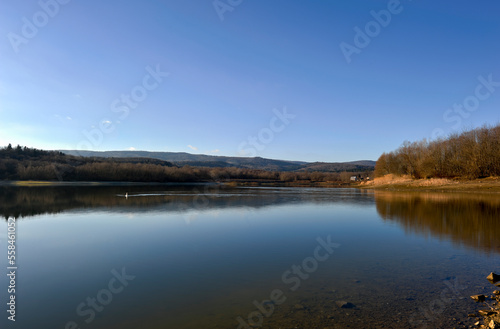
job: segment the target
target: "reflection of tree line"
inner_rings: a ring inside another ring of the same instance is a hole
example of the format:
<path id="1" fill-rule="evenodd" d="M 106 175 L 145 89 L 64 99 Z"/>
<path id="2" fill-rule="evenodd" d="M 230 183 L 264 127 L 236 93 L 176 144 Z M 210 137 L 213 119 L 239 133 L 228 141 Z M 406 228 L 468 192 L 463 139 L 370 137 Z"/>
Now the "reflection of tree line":
<path id="1" fill-rule="evenodd" d="M 0 187 L 0 216 L 17 218 L 45 214 L 54 214 L 69 210 L 88 209 L 100 209 L 113 208 L 113 211 L 133 211 L 141 208 L 141 211 L 183 211 L 235 207 L 248 207 L 259 208 L 274 205 L 304 202 L 347 202 L 351 201 L 359 203 L 359 194 L 367 195 L 366 190 L 342 199 L 332 198 L 329 194 L 321 192 L 317 193 L 307 192 L 307 189 L 293 189 L 285 190 L 238 188 L 226 187 L 213 184 L 209 185 L 168 186 L 70 186 L 34 187 L 6 186 Z M 372 202 L 370 198 L 363 198 L 367 203 Z M 129 198 L 124 198 L 127 192 Z"/>
<path id="2" fill-rule="evenodd" d="M 425 235 L 429 234 L 440 237 L 449 238 L 455 243 L 483 250 L 489 252 L 500 252 L 500 197 L 496 195 L 461 194 L 429 193 L 395 192 L 375 191 L 375 198 L 377 210 L 383 219 L 396 221 L 408 231 Z"/>
<path id="3" fill-rule="evenodd" d="M 339 202 L 372 205 L 372 191 L 363 190 L 351 193 L 319 190 L 315 192 L 310 189 L 264 189 L 223 187 L 215 185 L 194 185 L 192 186 L 106 186 L 24 187 L 8 186 L 0 187 L 0 216 L 18 218 L 46 214 L 54 214 L 69 210 L 113 208 L 113 211 L 149 211 L 168 212 L 198 210 L 217 208 L 244 207 L 259 208 L 274 205 L 281 205 L 307 202 L 324 203 Z M 396 192 L 375 191 L 376 208 L 382 218 L 398 222 L 409 231 L 421 234 L 431 234 L 439 237 L 450 238 L 456 243 L 492 252 L 500 252 L 500 198 L 495 195 L 487 195 L 408 192 Z M 146 197 L 136 195 L 145 193 L 150 194 Z M 124 194 L 128 193 L 129 197 L 125 199 Z"/>

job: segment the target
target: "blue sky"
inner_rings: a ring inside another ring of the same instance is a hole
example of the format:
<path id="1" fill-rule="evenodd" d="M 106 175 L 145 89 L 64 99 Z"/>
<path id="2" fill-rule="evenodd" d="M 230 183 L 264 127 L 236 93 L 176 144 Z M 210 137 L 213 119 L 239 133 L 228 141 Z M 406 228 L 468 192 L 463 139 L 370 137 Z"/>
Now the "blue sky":
<path id="1" fill-rule="evenodd" d="M 14 1 L 0 0 L 0 145 L 11 143 L 46 149 L 139 150 L 184 152 L 234 156 L 241 155 L 304 161 L 347 161 L 377 158 L 382 152 L 394 150 L 405 140 L 413 141 L 500 122 L 500 1 L 445 1 L 407 0 L 309 1 L 259 0 L 81 1 L 69 0 Z"/>

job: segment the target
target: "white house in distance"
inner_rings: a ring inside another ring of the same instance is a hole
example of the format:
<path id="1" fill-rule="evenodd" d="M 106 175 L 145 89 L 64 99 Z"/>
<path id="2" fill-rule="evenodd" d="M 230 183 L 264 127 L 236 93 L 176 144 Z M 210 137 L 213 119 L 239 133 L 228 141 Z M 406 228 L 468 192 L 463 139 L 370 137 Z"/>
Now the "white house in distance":
<path id="1" fill-rule="evenodd" d="M 350 177 L 350 181 L 355 181 L 353 182 L 359 181 L 370 180 L 370 177 L 369 176 L 363 177 L 363 175 L 359 174 L 358 175 L 354 175 Z"/>

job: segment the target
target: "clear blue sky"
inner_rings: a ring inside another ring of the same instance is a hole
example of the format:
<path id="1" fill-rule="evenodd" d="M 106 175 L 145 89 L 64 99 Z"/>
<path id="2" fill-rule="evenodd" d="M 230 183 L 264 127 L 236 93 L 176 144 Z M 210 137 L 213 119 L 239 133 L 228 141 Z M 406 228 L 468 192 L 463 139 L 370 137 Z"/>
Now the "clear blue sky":
<path id="1" fill-rule="evenodd" d="M 0 0 L 0 146 L 9 143 L 47 149 L 137 150 L 186 152 L 233 156 L 242 155 L 305 161 L 346 161 L 377 158 L 382 152 L 394 150 L 405 140 L 414 141 L 500 121 L 500 4 L 497 0 L 457 1 L 406 0 L 402 1 L 363 0 L 351 1 L 220 0 L 216 11 L 213 0 L 127 1 L 69 1 L 43 0 L 45 9 L 35 0 L 15 1 Z M 290 118 L 280 119 L 277 114 L 285 110 Z M 355 37 L 359 30 L 366 32 L 370 35 Z M 380 13 L 378 23 L 372 13 Z"/>

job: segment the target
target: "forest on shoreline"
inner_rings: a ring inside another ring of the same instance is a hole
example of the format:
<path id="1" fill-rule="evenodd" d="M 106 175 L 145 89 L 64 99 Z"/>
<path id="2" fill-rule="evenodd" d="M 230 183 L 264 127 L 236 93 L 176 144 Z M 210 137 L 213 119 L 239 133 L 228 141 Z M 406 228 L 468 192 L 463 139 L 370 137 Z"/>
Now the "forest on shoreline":
<path id="1" fill-rule="evenodd" d="M 69 181 L 80 182 L 88 181 L 109 182 L 153 182 L 158 183 L 179 182 L 215 182 L 241 180 L 246 181 L 265 181 L 289 183 L 306 183 L 320 182 L 338 184 L 349 182 L 352 175 L 356 175 L 360 177 L 369 177 L 372 172 L 329 172 L 309 171 L 305 172 L 285 171 L 276 171 L 231 167 L 178 166 L 166 161 L 148 158 L 112 158 L 84 157 L 68 155 L 57 151 L 47 151 L 20 146 L 14 147 L 10 145 L 0 150 L 0 180 L 14 180 L 56 181 L 65 182 Z"/>
<path id="2" fill-rule="evenodd" d="M 397 150 L 382 154 L 377 161 L 375 167 L 375 177 L 382 177 L 389 174 L 400 176 L 408 175 L 414 179 L 432 178 L 464 179 L 469 180 L 487 177 L 500 176 L 500 123 L 495 126 L 486 126 L 450 135 L 448 138 L 443 138 L 433 141 L 424 140 L 415 142 L 405 142 Z"/>
<path id="3" fill-rule="evenodd" d="M 151 158 L 117 158 L 85 157 L 69 155 L 56 151 L 46 151 L 33 148 L 9 145 L 0 149 L 0 180 L 9 181 L 19 180 L 23 181 L 34 180 L 42 181 L 79 182 L 93 181 L 104 182 L 141 182 L 156 183 L 254 181 L 264 181 L 282 183 L 305 184 L 317 183 L 340 184 L 350 183 L 352 175 L 361 178 L 373 177 L 382 177 L 390 174 L 398 176 L 408 176 L 414 179 L 439 178 L 472 180 L 487 177 L 500 176 L 500 123 L 495 126 L 485 126 L 433 141 L 404 142 L 397 150 L 382 154 L 376 162 L 374 174 L 370 171 L 356 172 L 290 171 L 280 171 L 234 167 L 211 167 L 183 165 L 176 165 L 170 162 Z"/>

